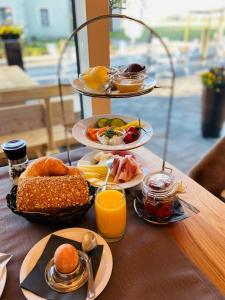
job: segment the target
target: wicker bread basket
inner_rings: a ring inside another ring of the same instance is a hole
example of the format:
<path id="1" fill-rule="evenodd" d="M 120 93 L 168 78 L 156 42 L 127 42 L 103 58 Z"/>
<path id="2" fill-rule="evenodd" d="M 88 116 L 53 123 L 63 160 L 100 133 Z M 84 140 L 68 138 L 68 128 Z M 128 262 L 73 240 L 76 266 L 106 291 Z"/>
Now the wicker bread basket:
<path id="1" fill-rule="evenodd" d="M 78 205 L 68 209 L 62 209 L 54 213 L 50 214 L 51 213 L 31 212 L 21 212 L 17 210 L 16 204 L 17 186 L 13 186 L 10 192 L 6 197 L 7 201 L 7 205 L 11 210 L 12 212 L 25 218 L 29 221 L 32 222 L 44 223 L 49 224 L 59 224 L 70 225 L 78 223 L 81 220 L 92 205 L 94 201 L 95 193 L 95 188 L 89 184 L 88 183 L 89 189 L 89 195 L 90 195 L 88 204 L 82 205 L 83 206 Z"/>

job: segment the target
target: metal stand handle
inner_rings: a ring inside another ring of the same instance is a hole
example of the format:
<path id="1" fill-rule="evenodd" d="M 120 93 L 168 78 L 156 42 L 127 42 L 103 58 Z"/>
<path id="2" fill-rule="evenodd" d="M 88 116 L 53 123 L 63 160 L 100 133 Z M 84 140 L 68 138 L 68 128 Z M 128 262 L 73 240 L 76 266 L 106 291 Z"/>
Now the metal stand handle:
<path id="1" fill-rule="evenodd" d="M 166 167 L 165 165 L 168 149 L 168 143 L 170 131 L 173 100 L 174 95 L 175 73 L 172 57 L 168 48 L 163 40 L 158 33 L 149 26 L 142 21 L 125 15 L 115 14 L 109 14 L 107 15 L 102 15 L 91 19 L 85 22 L 73 31 L 65 42 L 64 46 L 60 55 L 57 68 L 57 75 L 58 81 L 59 93 L 61 104 L 62 115 L 62 119 L 65 130 L 65 140 L 67 148 L 67 152 L 68 162 L 70 166 L 71 164 L 70 151 L 69 147 L 68 138 L 68 134 L 65 123 L 65 112 L 63 100 L 61 81 L 61 70 L 62 60 L 65 52 L 72 38 L 83 28 L 88 25 L 92 23 L 103 19 L 114 18 L 127 19 L 138 23 L 142 25 L 154 36 L 159 39 L 160 42 L 165 50 L 169 60 L 172 77 L 171 78 L 170 94 L 169 99 L 168 109 L 166 121 L 166 127 L 164 147 L 163 153 L 163 157 L 162 170 L 164 171 Z"/>

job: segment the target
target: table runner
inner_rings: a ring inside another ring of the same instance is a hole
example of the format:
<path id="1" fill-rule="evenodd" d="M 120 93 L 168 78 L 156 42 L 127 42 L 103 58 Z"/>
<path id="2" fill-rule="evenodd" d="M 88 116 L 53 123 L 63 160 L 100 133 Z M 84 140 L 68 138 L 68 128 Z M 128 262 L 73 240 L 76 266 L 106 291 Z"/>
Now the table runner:
<path id="1" fill-rule="evenodd" d="M 127 227 L 124 239 L 119 242 L 109 245 L 112 251 L 114 264 L 111 278 L 107 286 L 97 299 L 104 300 L 119 299 L 126 300 L 153 299 L 158 300 L 162 299 L 177 300 L 182 298 L 182 300 L 197 299 L 211 300 L 225 299 L 208 280 L 184 254 L 164 231 L 159 227 L 148 224 L 139 219 L 132 208 L 132 197 L 127 196 Z M 20 300 L 25 299 L 19 287 L 19 273 L 22 262 L 26 254 L 34 244 L 46 235 L 63 227 L 59 225 L 49 227 L 45 225 L 30 223 L 21 217 L 14 214 L 7 208 L 5 197 L 10 188 L 10 182 L 8 177 L 7 168 L 0 168 L 0 252 L 12 253 L 14 257 L 8 265 L 8 274 L 6 286 L 2 296 L 3 300 Z M 92 208 L 83 220 L 78 226 L 96 230 L 95 223 L 94 212 Z M 86 148 L 82 148 L 78 150 L 72 151 L 71 156 L 74 162 L 90 150 Z M 66 153 L 58 155 L 61 159 L 66 160 Z"/>

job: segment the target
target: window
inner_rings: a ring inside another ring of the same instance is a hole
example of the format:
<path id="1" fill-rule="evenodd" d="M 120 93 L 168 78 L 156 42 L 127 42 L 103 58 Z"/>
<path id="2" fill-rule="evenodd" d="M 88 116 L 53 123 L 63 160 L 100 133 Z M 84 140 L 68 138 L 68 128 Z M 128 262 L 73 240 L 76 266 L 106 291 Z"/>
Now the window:
<path id="1" fill-rule="evenodd" d="M 12 19 L 12 15 L 11 8 L 7 7 L 1 7 L 0 10 L 0 24 L 2 24 L 6 22 L 7 21 L 11 21 Z"/>
<path id="2" fill-rule="evenodd" d="M 47 27 L 50 25 L 49 20 L 49 14 L 48 9 L 40 9 L 41 21 L 41 25 Z"/>

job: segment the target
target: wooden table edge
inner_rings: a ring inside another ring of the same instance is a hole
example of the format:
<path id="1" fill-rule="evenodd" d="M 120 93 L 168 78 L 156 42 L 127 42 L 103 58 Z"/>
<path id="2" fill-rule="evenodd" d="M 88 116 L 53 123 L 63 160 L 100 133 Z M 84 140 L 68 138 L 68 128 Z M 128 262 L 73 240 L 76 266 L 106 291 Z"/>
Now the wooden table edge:
<path id="1" fill-rule="evenodd" d="M 181 196 L 183 199 L 192 204 L 200 210 L 200 214 L 195 214 L 189 211 L 190 216 L 188 219 L 162 228 L 169 234 L 179 247 L 192 261 L 225 296 L 225 204 L 219 199 L 205 189 L 185 174 L 177 169 L 170 163 L 165 164 L 173 169 L 173 173 L 177 178 L 182 180 L 187 186 L 187 193 Z M 162 160 L 156 155 L 144 147 L 133 150 L 138 154 L 146 161 L 150 171 L 155 171 L 160 170 Z"/>

